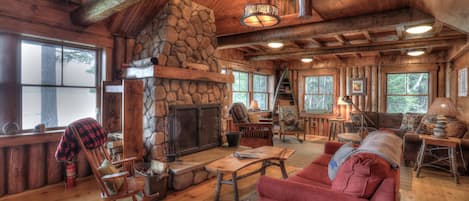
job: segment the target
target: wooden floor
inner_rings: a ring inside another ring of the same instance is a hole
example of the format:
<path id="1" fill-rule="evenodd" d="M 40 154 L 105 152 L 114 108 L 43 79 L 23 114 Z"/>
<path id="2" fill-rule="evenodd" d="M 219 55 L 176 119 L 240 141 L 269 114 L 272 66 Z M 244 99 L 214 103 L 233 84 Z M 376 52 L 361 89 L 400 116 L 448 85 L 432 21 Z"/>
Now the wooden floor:
<path id="1" fill-rule="evenodd" d="M 423 169 L 420 178 L 416 178 L 412 168 L 402 167 L 401 172 L 401 188 L 400 193 L 402 201 L 469 201 L 469 176 L 461 177 L 461 184 L 457 185 L 453 182 L 453 178 L 446 173 L 427 169 Z M 34 190 L 17 195 L 7 196 L 0 198 L 0 201 L 32 201 L 36 200 L 47 201 L 84 201 L 82 200 L 96 201 L 100 200 L 96 184 L 94 178 L 91 177 L 86 180 L 79 182 L 77 186 L 71 190 L 65 190 L 62 184 Z M 288 139 L 286 143 L 281 143 L 276 140 L 276 146 L 281 146 L 295 148 L 297 151 L 293 157 L 287 162 L 287 170 L 289 174 L 293 174 L 300 169 L 311 162 L 317 156 L 322 153 L 324 138 L 318 138 L 310 137 L 308 141 L 301 144 L 292 138 Z M 215 179 L 212 179 L 179 192 L 173 192 L 169 194 L 165 200 L 174 201 L 204 201 L 213 200 L 215 184 Z M 256 182 L 259 177 L 258 174 L 250 177 L 240 180 L 239 187 L 241 200 L 252 201 L 256 201 L 255 186 Z M 224 185 L 222 189 L 222 195 L 221 200 L 225 201 L 232 200 L 233 196 L 231 186 Z M 277 167 L 269 167 L 266 174 L 279 179 L 281 174 Z M 245 171 L 253 170 L 255 167 L 251 167 Z"/>

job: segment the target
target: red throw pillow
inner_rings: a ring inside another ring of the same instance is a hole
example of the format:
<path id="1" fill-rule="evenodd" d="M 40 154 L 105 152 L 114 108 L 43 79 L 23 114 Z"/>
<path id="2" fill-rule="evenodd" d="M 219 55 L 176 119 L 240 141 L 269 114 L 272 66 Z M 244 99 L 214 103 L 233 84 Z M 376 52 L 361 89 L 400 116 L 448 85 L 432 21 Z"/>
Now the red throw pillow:
<path id="1" fill-rule="evenodd" d="M 332 182 L 331 189 L 335 191 L 342 192 L 349 195 L 360 198 L 364 198 L 368 199 L 372 196 L 383 180 L 391 175 L 391 168 L 389 163 L 385 160 L 374 154 L 361 153 L 351 157 L 346 161 L 342 165 L 339 169 L 337 173 L 336 177 Z"/>

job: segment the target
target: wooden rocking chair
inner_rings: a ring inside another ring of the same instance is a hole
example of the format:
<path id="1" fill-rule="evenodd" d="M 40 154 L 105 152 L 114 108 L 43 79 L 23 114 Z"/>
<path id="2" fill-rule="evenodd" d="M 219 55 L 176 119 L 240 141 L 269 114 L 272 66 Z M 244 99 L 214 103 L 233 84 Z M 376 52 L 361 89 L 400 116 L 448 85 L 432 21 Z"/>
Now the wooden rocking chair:
<path id="1" fill-rule="evenodd" d="M 136 157 L 127 158 L 123 160 L 117 161 L 112 162 L 112 165 L 118 165 L 126 168 L 129 171 L 125 171 L 113 174 L 107 175 L 103 175 L 97 170 L 101 165 L 105 159 L 111 162 L 110 157 L 103 145 L 95 149 L 90 150 L 86 148 L 82 139 L 81 138 L 79 133 L 75 127 L 71 127 L 74 135 L 77 140 L 82 151 L 84 151 L 87 159 L 101 191 L 101 198 L 106 201 L 112 201 L 128 197 L 132 197 L 133 201 L 137 201 L 137 194 L 141 192 L 143 196 L 142 200 L 145 201 L 150 200 L 159 195 L 146 196 L 143 191 L 144 187 L 144 177 L 137 177 L 131 176 L 134 172 L 134 162 L 136 159 Z M 114 181 L 119 178 L 123 178 L 124 181 L 119 191 L 113 194 L 106 186 L 106 182 L 114 183 L 114 189 L 116 186 Z"/>

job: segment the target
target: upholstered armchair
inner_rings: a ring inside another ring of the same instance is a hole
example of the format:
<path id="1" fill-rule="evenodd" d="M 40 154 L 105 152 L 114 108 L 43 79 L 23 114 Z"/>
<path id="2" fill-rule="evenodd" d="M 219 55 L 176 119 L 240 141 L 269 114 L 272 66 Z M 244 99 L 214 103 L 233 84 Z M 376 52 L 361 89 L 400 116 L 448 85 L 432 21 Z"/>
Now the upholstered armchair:
<path id="1" fill-rule="evenodd" d="M 280 133 L 280 137 L 284 142 L 285 140 L 285 135 L 296 135 L 297 139 L 301 142 L 305 140 L 305 134 L 306 136 L 305 127 L 305 119 L 300 119 L 297 111 L 296 106 L 280 106 L 279 109 L 279 113 Z M 303 134 L 303 140 L 299 139 L 301 134 Z"/>
<path id="2" fill-rule="evenodd" d="M 250 147 L 255 148 L 263 146 L 273 146 L 273 134 L 272 129 L 273 127 L 272 120 L 260 119 L 249 114 L 244 104 L 242 103 L 233 103 L 229 110 L 231 116 L 236 127 L 238 127 L 240 132 L 241 132 L 240 145 L 246 146 Z"/>

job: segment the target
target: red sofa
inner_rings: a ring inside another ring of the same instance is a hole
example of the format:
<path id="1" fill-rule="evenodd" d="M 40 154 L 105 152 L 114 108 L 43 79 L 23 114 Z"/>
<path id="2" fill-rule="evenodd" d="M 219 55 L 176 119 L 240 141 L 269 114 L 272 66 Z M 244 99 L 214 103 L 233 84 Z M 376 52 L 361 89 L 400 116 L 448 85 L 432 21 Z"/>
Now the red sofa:
<path id="1" fill-rule="evenodd" d="M 292 176 L 285 180 L 275 179 L 263 175 L 259 180 L 257 186 L 259 201 L 324 201 L 329 200 L 334 201 L 338 200 L 349 201 L 363 201 L 367 200 L 378 201 L 397 201 L 399 189 L 399 169 L 392 169 L 386 161 L 373 154 L 360 153 L 354 158 L 358 157 L 365 158 L 370 157 L 378 159 L 385 164 L 373 171 L 383 174 L 383 179 L 378 182 L 375 188 L 368 198 L 361 198 L 348 192 L 343 192 L 335 190 L 338 185 L 332 186 L 333 181 L 328 178 L 328 164 L 333 154 L 339 149 L 342 144 L 337 142 L 326 142 L 325 146 L 324 153 L 296 175 Z M 348 177 L 349 188 L 355 189 L 353 185 L 357 184 L 357 179 L 350 182 L 353 179 L 348 170 L 343 167 L 349 161 L 345 161 L 343 166 L 339 168 L 335 180 Z M 366 176 L 362 181 L 358 181 L 358 183 L 367 183 L 371 181 Z"/>

